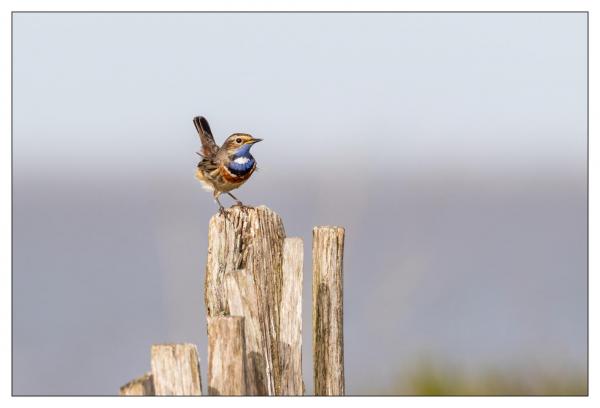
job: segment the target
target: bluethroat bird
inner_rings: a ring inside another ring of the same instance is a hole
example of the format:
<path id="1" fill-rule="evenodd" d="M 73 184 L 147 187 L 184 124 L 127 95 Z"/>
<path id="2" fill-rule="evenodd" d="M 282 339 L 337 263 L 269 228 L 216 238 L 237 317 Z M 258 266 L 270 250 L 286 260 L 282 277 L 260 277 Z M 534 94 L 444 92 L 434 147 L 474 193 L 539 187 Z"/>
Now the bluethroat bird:
<path id="1" fill-rule="evenodd" d="M 194 117 L 193 122 L 200 137 L 202 148 L 198 154 L 203 158 L 198 164 L 195 176 L 202 184 L 205 189 L 212 192 L 214 198 L 219 206 L 219 211 L 223 213 L 224 209 L 219 200 L 219 195 L 226 193 L 234 199 L 239 206 L 243 206 L 242 202 L 233 195 L 230 191 L 239 187 L 249 179 L 256 169 L 256 162 L 250 151 L 251 147 L 262 139 L 253 138 L 250 134 L 235 133 L 228 137 L 220 148 L 216 143 L 207 120 L 203 116 Z"/>

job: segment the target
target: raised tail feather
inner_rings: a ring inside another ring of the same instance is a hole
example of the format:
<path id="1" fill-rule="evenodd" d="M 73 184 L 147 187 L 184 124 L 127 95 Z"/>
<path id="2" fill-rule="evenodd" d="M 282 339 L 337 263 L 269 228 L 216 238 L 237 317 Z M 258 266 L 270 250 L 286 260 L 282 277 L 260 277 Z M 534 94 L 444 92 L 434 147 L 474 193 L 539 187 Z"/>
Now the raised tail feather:
<path id="1" fill-rule="evenodd" d="M 209 125 L 207 120 L 202 116 L 194 117 L 193 122 L 200 137 L 201 142 L 202 146 L 202 156 L 209 157 L 217 153 L 218 147 L 216 144 Z"/>

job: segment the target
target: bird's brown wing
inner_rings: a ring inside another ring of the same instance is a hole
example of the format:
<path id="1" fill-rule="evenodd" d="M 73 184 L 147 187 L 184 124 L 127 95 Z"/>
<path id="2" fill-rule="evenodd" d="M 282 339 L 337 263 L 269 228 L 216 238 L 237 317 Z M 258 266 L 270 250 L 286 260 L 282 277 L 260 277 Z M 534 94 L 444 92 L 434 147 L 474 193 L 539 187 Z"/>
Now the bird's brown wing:
<path id="1" fill-rule="evenodd" d="M 193 122 L 200 137 L 201 142 L 202 146 L 202 155 L 205 157 L 210 157 L 214 156 L 217 152 L 219 148 L 216 144 L 209 125 L 207 120 L 202 116 L 194 117 Z"/>

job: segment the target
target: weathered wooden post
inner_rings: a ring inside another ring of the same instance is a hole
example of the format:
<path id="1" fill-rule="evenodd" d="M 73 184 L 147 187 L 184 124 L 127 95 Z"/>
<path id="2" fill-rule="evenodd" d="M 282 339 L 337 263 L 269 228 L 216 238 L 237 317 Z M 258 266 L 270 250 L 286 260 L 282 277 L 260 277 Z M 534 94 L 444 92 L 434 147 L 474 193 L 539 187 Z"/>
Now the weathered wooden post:
<path id="1" fill-rule="evenodd" d="M 244 318 L 237 316 L 208 317 L 208 395 L 234 395 L 241 396 L 246 395 L 246 366 L 244 328 Z"/>
<path id="2" fill-rule="evenodd" d="M 303 276 L 303 241 L 299 238 L 286 238 L 284 242 L 282 270 L 283 270 L 281 307 L 280 314 L 280 360 L 282 377 L 281 382 L 281 395 L 304 395 L 304 385 L 302 377 L 302 298 Z"/>
<path id="3" fill-rule="evenodd" d="M 271 340 L 261 319 L 264 314 L 263 300 L 258 294 L 253 276 L 244 270 L 225 273 L 224 282 L 228 295 L 227 304 L 231 316 L 243 316 L 245 320 L 244 328 L 246 344 L 246 377 L 247 395 L 274 395 L 275 386 L 273 370 L 273 363 L 270 356 L 270 348 Z"/>
<path id="4" fill-rule="evenodd" d="M 313 358 L 315 395 L 345 395 L 344 372 L 343 336 L 343 265 L 344 229 L 340 227 L 314 227 L 313 232 L 313 245 L 312 249 L 313 263 L 313 300 L 312 304 L 313 322 Z"/>
<path id="5" fill-rule="evenodd" d="M 156 395 L 201 395 L 201 382 L 198 353 L 195 345 L 191 344 L 162 344 L 160 345 L 153 345 L 151 349 L 151 362 L 154 387 Z"/>
<path id="6" fill-rule="evenodd" d="M 246 383 L 248 395 L 283 395 L 289 392 L 298 393 L 297 387 L 292 388 L 283 378 L 288 378 L 287 370 L 299 370 L 296 364 L 282 365 L 281 355 L 291 353 L 290 348 L 301 344 L 301 338 L 289 339 L 293 332 L 296 337 L 301 336 L 297 319 L 290 323 L 286 319 L 282 344 L 282 309 L 290 316 L 294 314 L 302 296 L 297 294 L 292 297 L 292 303 L 288 304 L 289 298 L 283 300 L 284 285 L 290 290 L 301 290 L 301 286 L 283 277 L 283 268 L 285 231 L 280 217 L 264 205 L 256 208 L 244 207 L 234 207 L 212 217 L 209 224 L 208 251 L 205 285 L 205 297 L 207 316 L 212 317 L 222 315 L 243 316 L 246 345 Z M 297 260 L 286 262 L 290 269 L 297 267 Z M 302 278 L 296 271 L 290 279 Z"/>

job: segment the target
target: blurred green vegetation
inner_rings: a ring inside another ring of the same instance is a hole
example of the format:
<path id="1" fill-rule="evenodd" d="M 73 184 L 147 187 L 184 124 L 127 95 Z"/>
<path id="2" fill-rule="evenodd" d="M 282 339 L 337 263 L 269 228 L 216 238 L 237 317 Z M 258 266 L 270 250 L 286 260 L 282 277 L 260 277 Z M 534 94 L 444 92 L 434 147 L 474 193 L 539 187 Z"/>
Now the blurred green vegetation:
<path id="1" fill-rule="evenodd" d="M 448 364 L 434 363 L 430 361 L 422 361 L 406 374 L 397 377 L 392 385 L 377 394 L 394 395 L 427 395 L 431 396 L 474 395 L 484 396 L 489 395 L 559 395 L 582 396 L 588 395 L 587 376 L 585 369 L 564 368 L 551 370 L 537 367 L 531 369 L 507 368 L 485 368 L 468 373 Z"/>

